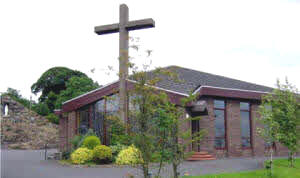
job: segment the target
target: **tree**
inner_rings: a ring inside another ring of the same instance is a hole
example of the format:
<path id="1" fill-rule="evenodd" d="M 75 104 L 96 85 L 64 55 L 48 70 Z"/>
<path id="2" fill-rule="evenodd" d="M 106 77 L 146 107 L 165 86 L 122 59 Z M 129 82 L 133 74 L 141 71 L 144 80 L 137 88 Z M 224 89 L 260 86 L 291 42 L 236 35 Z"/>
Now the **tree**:
<path id="1" fill-rule="evenodd" d="M 264 96 L 262 101 L 262 105 L 260 111 L 261 116 L 260 120 L 261 120 L 265 127 L 261 133 L 261 134 L 265 136 L 272 142 L 277 141 L 289 149 L 289 158 L 290 166 L 293 166 L 294 162 L 294 156 L 299 148 L 300 144 L 300 99 L 299 94 L 297 88 L 295 87 L 286 80 L 286 84 L 281 84 L 277 80 L 277 88 L 270 94 Z"/>
<path id="2" fill-rule="evenodd" d="M 53 91 L 49 91 L 51 92 L 48 94 L 47 100 L 46 98 L 45 102 L 50 111 L 53 111 L 55 108 L 56 102 L 58 98 L 58 97 Z"/>
<path id="3" fill-rule="evenodd" d="M 160 155 L 160 163 L 159 167 L 158 176 L 160 175 L 160 171 L 164 163 L 172 163 L 173 177 L 178 178 L 180 174 L 179 173 L 178 168 L 182 161 L 190 155 L 190 153 L 186 151 L 187 147 L 192 143 L 198 143 L 205 133 L 206 133 L 204 129 L 196 133 L 192 134 L 190 130 L 185 131 L 179 128 L 187 122 L 191 122 L 193 120 L 200 120 L 200 117 L 192 117 L 186 118 L 185 107 L 197 98 L 197 95 L 190 94 L 190 96 L 182 99 L 181 105 L 175 105 L 173 102 L 172 104 L 166 94 L 161 96 L 163 102 L 161 102 L 156 106 L 158 112 L 156 120 L 155 118 L 156 123 L 157 135 L 159 141 L 157 145 L 157 150 Z"/>
<path id="4" fill-rule="evenodd" d="M 58 98 L 55 105 L 55 108 L 60 108 L 63 102 L 73 98 L 90 91 L 95 89 L 99 87 L 98 83 L 93 82 L 93 80 L 87 77 L 83 77 L 73 76 L 66 82 L 66 89 L 61 91 L 57 97 Z M 49 97 L 48 98 L 49 100 Z"/>
<path id="5" fill-rule="evenodd" d="M 21 96 L 20 91 L 12 88 L 8 87 L 6 92 L 7 94 L 16 98 L 22 98 L 22 94 Z"/>
<path id="6" fill-rule="evenodd" d="M 54 94 L 58 95 L 61 91 L 66 89 L 66 83 L 72 76 L 84 77 L 88 78 L 87 75 L 79 71 L 70 69 L 65 67 L 54 67 L 49 69 L 41 75 L 41 76 L 31 87 L 31 89 L 32 93 L 36 94 L 40 92 L 42 92 L 41 96 L 40 96 L 38 100 L 42 102 L 46 100 L 48 95 L 51 91 L 55 93 Z"/>
<path id="7" fill-rule="evenodd" d="M 50 113 L 54 113 L 53 112 L 55 108 L 60 108 L 64 101 L 68 100 L 99 87 L 98 83 L 89 78 L 87 75 L 79 71 L 69 69 L 65 67 L 55 67 L 50 69 L 43 73 L 36 83 L 34 83 L 31 87 L 32 92 L 35 94 L 42 92 L 41 96 L 39 98 L 41 108 L 39 107 L 43 114 L 46 113 L 46 109 L 44 105 L 45 103 Z"/>
<path id="8" fill-rule="evenodd" d="M 149 166 L 153 159 L 153 155 L 157 154 L 160 155 L 158 159 L 160 163 L 159 166 L 158 177 L 164 163 L 171 163 L 173 168 L 173 174 L 175 178 L 179 177 L 178 167 L 187 155 L 185 152 L 188 145 L 195 141 L 199 141 L 204 132 L 202 131 L 194 135 L 192 135 L 190 131 L 184 131 L 180 129 L 180 126 L 185 123 L 198 118 L 182 119 L 186 116 L 184 110 L 186 105 L 195 99 L 196 99 L 196 95 L 192 95 L 184 99 L 181 105 L 179 106 L 171 102 L 170 99 L 166 93 L 155 88 L 156 83 L 160 81 L 164 77 L 168 77 L 172 80 L 181 82 L 177 80 L 177 75 L 172 71 L 158 68 L 150 72 L 144 71 L 133 71 L 132 80 L 136 81 L 133 88 L 129 91 L 134 110 L 131 110 L 130 117 L 130 125 L 133 126 L 131 134 L 134 144 L 141 152 L 143 162 L 140 164 L 145 178 L 149 178 Z"/>

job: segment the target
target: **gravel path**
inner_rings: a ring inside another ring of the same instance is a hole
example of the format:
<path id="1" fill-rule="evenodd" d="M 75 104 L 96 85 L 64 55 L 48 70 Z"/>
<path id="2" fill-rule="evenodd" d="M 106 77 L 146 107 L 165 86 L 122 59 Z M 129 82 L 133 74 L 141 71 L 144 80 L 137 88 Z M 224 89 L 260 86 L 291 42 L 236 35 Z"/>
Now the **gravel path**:
<path id="1" fill-rule="evenodd" d="M 43 160 L 44 158 L 43 151 L 39 150 L 1 150 L 1 178 L 120 178 L 125 177 L 125 175 L 129 173 L 135 175 L 141 175 L 137 169 L 131 168 L 78 168 L 66 166 L 62 166 L 55 161 L 47 161 Z M 222 172 L 231 172 L 235 171 L 252 170 L 261 168 L 264 158 L 245 158 L 241 159 L 228 159 L 218 160 L 199 162 L 186 162 L 182 165 L 180 169 L 182 174 L 187 172 L 191 175 L 195 175 L 215 173 Z M 170 171 L 165 171 L 166 173 L 163 177 L 168 177 L 167 175 L 171 173 Z M 52 150 L 49 152 L 53 152 L 56 150 Z"/>

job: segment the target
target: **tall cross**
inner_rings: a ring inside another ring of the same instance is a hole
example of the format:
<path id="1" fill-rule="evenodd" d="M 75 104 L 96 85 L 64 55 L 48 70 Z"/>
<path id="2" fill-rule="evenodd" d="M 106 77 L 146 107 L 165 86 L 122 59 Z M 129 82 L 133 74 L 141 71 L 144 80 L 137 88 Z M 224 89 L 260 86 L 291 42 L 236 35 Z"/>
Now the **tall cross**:
<path id="1" fill-rule="evenodd" d="M 119 77 L 120 83 L 119 81 L 120 111 L 120 116 L 122 120 L 128 123 L 128 100 L 126 84 L 126 80 L 128 76 L 128 67 L 129 61 L 128 63 L 129 40 L 129 36 L 128 32 L 134 30 L 144 29 L 147 28 L 151 28 L 155 26 L 155 24 L 154 20 L 150 18 L 148 19 L 137 20 L 133 21 L 129 21 L 129 15 L 128 8 L 126 4 L 122 4 L 120 5 L 119 18 L 119 23 L 112 24 L 108 25 L 98 26 L 95 27 L 95 31 L 98 35 L 102 35 L 106 34 L 115 33 L 119 32 Z"/>

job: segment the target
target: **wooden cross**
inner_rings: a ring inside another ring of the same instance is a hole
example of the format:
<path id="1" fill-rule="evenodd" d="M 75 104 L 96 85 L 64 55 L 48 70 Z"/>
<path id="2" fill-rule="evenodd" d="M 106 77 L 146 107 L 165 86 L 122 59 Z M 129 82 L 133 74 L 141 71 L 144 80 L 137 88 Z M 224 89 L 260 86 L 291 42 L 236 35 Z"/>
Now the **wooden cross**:
<path id="1" fill-rule="evenodd" d="M 119 81 L 120 112 L 120 116 L 122 120 L 128 123 L 128 99 L 126 87 L 126 80 L 128 76 L 128 62 L 129 40 L 129 36 L 128 32 L 134 30 L 144 29 L 147 28 L 151 28 L 155 26 L 155 24 L 154 20 L 150 18 L 148 19 L 137 20 L 133 21 L 129 21 L 129 15 L 128 8 L 126 4 L 121 4 L 120 6 L 119 17 L 119 23 L 112 24 L 108 25 L 98 26 L 95 27 L 95 31 L 98 35 L 102 35 L 106 34 L 115 33 L 119 32 L 119 77 L 120 83 Z"/>

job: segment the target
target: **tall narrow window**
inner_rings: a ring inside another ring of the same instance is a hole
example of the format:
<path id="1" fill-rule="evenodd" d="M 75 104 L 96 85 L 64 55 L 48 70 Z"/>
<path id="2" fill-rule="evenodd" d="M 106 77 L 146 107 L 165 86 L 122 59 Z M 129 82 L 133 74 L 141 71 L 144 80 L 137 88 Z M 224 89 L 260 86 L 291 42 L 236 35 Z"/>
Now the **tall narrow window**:
<path id="1" fill-rule="evenodd" d="M 78 128 L 79 134 L 83 135 L 87 133 L 89 128 L 90 128 L 89 117 L 89 106 L 85 106 L 79 110 L 79 123 Z"/>
<path id="2" fill-rule="evenodd" d="M 226 137 L 225 120 L 225 101 L 221 100 L 214 100 L 214 106 L 215 124 L 215 148 L 218 149 L 225 149 L 226 141 Z"/>
<path id="3" fill-rule="evenodd" d="M 104 125 L 105 109 L 105 101 L 103 98 L 95 103 L 95 113 L 93 123 L 93 127 L 94 131 L 99 138 L 101 139 L 101 143 L 104 143 L 105 145 L 106 141 L 104 139 Z"/>
<path id="4" fill-rule="evenodd" d="M 242 147 L 245 148 L 251 148 L 251 125 L 250 104 L 245 102 L 241 102 L 240 105 L 240 110 L 241 128 L 241 133 Z"/>

